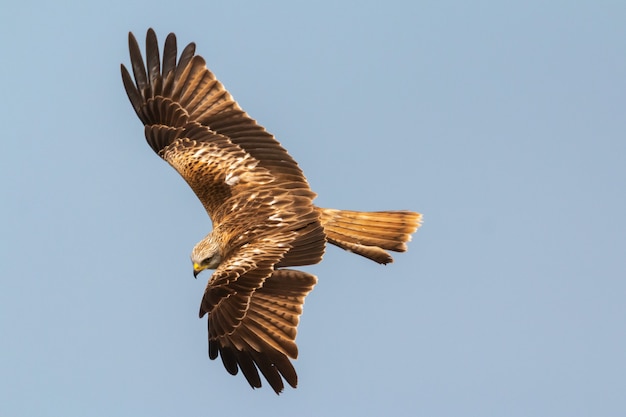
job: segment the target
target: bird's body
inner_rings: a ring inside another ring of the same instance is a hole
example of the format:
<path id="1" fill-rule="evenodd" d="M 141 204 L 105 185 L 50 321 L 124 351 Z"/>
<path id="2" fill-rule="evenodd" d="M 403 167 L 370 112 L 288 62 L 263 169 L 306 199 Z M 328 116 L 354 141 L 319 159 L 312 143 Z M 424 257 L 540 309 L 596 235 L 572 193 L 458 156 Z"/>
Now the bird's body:
<path id="1" fill-rule="evenodd" d="M 314 275 L 288 268 L 319 263 L 327 241 L 380 263 L 393 261 L 386 250 L 404 251 L 411 234 L 420 226 L 421 214 L 406 211 L 362 212 L 318 208 L 312 203 L 315 196 L 298 165 L 274 137 L 247 115 L 208 69 L 203 58 L 195 54 L 195 44 L 189 44 L 177 59 L 176 37 L 172 34 L 167 37 L 161 61 L 155 33 L 149 29 L 146 43 L 146 68 L 134 35 L 128 34 L 134 80 L 122 64 L 122 78 L 131 103 L 145 127 L 145 136 L 153 150 L 179 172 L 196 194 L 212 220 L 213 230 L 191 251 L 195 275 L 206 269 L 214 269 L 201 303 L 200 318 L 208 313 L 209 355 L 213 360 L 219 355 L 228 371 L 233 374 L 241 370 L 252 387 L 261 387 L 258 369 L 278 394 L 283 388 L 283 379 L 295 388 L 298 377 L 289 359 L 297 357 L 296 331 L 304 300 L 318 280 Z"/>

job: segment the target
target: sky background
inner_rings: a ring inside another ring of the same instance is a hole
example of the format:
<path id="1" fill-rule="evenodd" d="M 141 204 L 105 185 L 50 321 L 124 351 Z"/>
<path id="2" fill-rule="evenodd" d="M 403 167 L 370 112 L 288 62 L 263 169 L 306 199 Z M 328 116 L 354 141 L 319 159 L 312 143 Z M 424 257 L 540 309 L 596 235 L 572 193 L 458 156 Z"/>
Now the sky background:
<path id="1" fill-rule="evenodd" d="M 2 162 L 0 172 L 0 416 L 176 416 L 233 415 L 250 416 L 624 416 L 626 410 L 626 4 L 621 1 L 387 1 L 245 2 L 181 1 L 31 2 L 4 2 L 0 8 Z M 319 277 L 319 284 L 307 299 L 299 330 L 298 388 L 276 396 L 268 386 L 252 391 L 242 375 L 233 377 L 207 355 L 206 322 L 196 316 L 209 273 L 194 281 L 189 256 L 192 246 L 210 230 L 210 222 L 196 198 L 177 173 L 152 152 L 122 87 L 118 64 L 128 63 L 127 32 L 134 31 L 142 45 L 147 27 L 155 28 L 161 45 L 169 31 L 177 33 L 180 46 L 191 42 L 244 109 L 277 137 L 303 168 L 322 206 L 361 210 L 410 209 L 423 213 L 425 221 L 404 254 L 397 255 L 393 264 L 384 267 L 332 247 L 321 264 L 305 269 Z"/>

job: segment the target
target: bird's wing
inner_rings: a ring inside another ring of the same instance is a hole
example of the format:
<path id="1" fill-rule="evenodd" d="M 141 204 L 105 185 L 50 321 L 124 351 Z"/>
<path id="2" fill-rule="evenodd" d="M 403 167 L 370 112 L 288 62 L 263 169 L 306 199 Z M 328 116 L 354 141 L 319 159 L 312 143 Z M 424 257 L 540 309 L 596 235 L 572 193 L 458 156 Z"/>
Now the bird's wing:
<path id="1" fill-rule="evenodd" d="M 279 143 L 275 138 L 246 113 L 242 109 L 209 69 L 201 56 L 195 55 L 195 44 L 191 43 L 185 47 L 177 62 L 177 47 L 175 34 L 169 34 L 164 45 L 162 63 L 155 32 L 149 28 L 146 41 L 146 63 L 145 65 L 135 37 L 129 33 L 129 45 L 134 81 L 127 69 L 122 64 L 122 78 L 129 98 L 138 116 L 146 126 L 163 125 L 180 128 L 189 122 L 197 122 L 219 135 L 226 137 L 234 144 L 259 161 L 259 166 L 269 170 L 279 182 L 298 183 L 300 188 L 310 188 L 302 172 L 295 161 Z M 166 144 L 153 136 L 153 132 L 146 130 L 146 138 L 156 153 Z M 315 196 L 310 190 L 311 199 Z"/>
<path id="2" fill-rule="evenodd" d="M 289 250 L 297 232 L 283 232 L 269 235 L 245 244 L 220 264 L 208 283 L 200 308 L 200 318 L 208 313 L 209 355 L 212 360 L 220 355 L 226 369 L 234 376 L 240 368 L 252 387 L 260 387 L 259 369 L 278 394 L 284 388 L 282 377 L 294 388 L 297 383 L 297 375 L 288 358 L 297 358 L 297 347 L 295 343 L 296 331 L 304 299 L 316 283 L 316 277 L 303 272 L 288 270 L 273 270 L 274 266 Z"/>
<path id="3" fill-rule="evenodd" d="M 233 247 L 252 239 L 252 234 L 260 225 L 301 231 L 297 240 L 292 242 L 293 250 L 281 260 L 280 267 L 318 263 L 324 252 L 325 236 L 312 204 L 314 194 L 296 163 L 275 139 L 245 113 L 206 67 L 204 59 L 196 55 L 193 43 L 184 48 L 178 60 L 175 35 L 171 34 L 166 39 L 161 63 L 155 32 L 151 29 L 147 32 L 145 64 L 142 58 L 136 39 L 129 33 L 129 44 L 134 80 L 126 68 L 121 66 L 122 78 L 128 96 L 137 114 L 145 126 L 145 136 L 152 149 L 173 166 L 193 189 L 212 219 L 214 227 L 219 227 L 223 222 L 230 223 L 223 227 L 233 236 L 238 236 L 239 242 L 231 242 Z"/>

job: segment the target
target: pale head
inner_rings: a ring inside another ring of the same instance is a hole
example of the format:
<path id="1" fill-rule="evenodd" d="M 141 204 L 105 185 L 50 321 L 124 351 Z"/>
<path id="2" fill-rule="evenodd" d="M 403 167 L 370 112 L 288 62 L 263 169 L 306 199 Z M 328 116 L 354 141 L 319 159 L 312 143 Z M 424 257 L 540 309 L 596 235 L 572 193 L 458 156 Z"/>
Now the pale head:
<path id="1" fill-rule="evenodd" d="M 193 264 L 194 273 L 194 277 L 204 270 L 207 269 L 216 269 L 221 262 L 222 258 L 218 242 L 213 238 L 213 234 L 209 233 L 206 237 L 196 244 L 191 253 L 191 260 Z"/>

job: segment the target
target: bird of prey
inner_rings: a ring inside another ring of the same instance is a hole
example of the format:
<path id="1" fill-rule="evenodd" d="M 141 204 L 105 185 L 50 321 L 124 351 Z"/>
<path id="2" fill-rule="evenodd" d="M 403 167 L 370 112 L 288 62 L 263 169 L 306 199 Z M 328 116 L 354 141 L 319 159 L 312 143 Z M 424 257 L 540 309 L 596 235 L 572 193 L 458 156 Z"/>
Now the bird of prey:
<path id="1" fill-rule="evenodd" d="M 220 356 L 227 371 L 234 376 L 240 369 L 252 388 L 262 387 L 259 370 L 277 394 L 284 389 L 284 380 L 295 389 L 298 376 L 290 360 L 297 358 L 296 332 L 305 298 L 317 282 L 316 276 L 293 268 L 320 262 L 327 242 L 382 264 L 393 262 L 387 250 L 401 252 L 421 223 L 421 214 L 408 211 L 361 212 L 320 208 L 312 204 L 315 196 L 299 166 L 275 138 L 245 112 L 206 66 L 205 60 L 195 53 L 195 43 L 189 43 L 178 56 L 175 34 L 168 34 L 161 59 L 155 32 L 150 28 L 147 33 L 145 64 L 135 37 L 129 32 L 129 46 L 133 78 L 122 63 L 121 68 L 123 84 L 134 110 L 143 124 L 148 145 L 183 177 L 198 197 L 211 219 L 214 229 L 194 247 L 191 254 L 194 276 L 206 269 L 214 269 L 202 298 L 199 316 L 208 315 L 208 352 L 211 360 Z"/>

